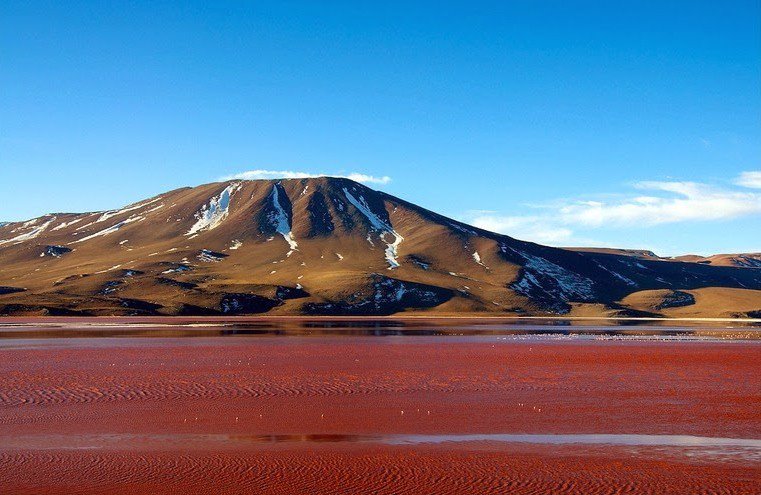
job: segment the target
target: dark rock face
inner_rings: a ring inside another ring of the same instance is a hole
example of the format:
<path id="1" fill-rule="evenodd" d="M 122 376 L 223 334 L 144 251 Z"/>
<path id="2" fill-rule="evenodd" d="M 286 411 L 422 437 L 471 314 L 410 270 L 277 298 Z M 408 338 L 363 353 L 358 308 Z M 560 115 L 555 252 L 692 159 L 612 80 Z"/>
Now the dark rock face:
<path id="1" fill-rule="evenodd" d="M 23 304 L 9 304 L 0 306 L 0 315 L 15 315 L 33 312 L 48 316 L 91 316 L 91 313 L 87 311 L 73 310 L 68 308 L 47 306 L 33 304 L 29 305 Z"/>
<path id="2" fill-rule="evenodd" d="M 22 292 L 26 291 L 26 289 L 22 288 L 7 286 L 0 286 L 0 295 L 7 294 Z"/>
<path id="3" fill-rule="evenodd" d="M 259 224 L 260 232 L 265 235 L 272 236 L 278 234 L 278 228 L 283 220 L 288 226 L 292 225 L 292 220 L 293 216 L 292 205 L 288 196 L 283 187 L 280 183 L 274 183 L 268 196 L 259 213 Z"/>
<path id="4" fill-rule="evenodd" d="M 90 276 L 90 274 L 74 274 L 76 275 L 71 275 L 64 278 L 53 283 L 53 286 L 58 286 L 64 284 L 68 282 L 75 281 Z"/>
<path id="5" fill-rule="evenodd" d="M 197 287 L 197 284 L 190 282 L 184 282 L 164 277 L 159 277 L 155 280 L 161 284 L 173 286 L 181 288 L 187 290 L 193 289 Z"/>
<path id="6" fill-rule="evenodd" d="M 369 211 L 383 223 L 390 226 L 392 222 L 389 216 L 384 203 L 384 197 L 368 188 L 360 184 L 345 180 L 341 180 L 341 188 L 347 200 L 352 203 L 352 208 L 356 210 L 360 204 Z M 360 214 L 361 221 L 367 229 L 375 227 L 365 214 Z"/>
<path id="7" fill-rule="evenodd" d="M 406 257 L 408 260 L 424 270 L 428 270 L 431 266 L 431 262 L 427 259 L 421 256 L 411 255 Z"/>
<path id="8" fill-rule="evenodd" d="M 210 262 L 217 262 L 221 261 L 229 255 L 222 253 L 206 249 L 201 249 L 197 257 L 200 261 L 212 263 Z M 181 269 L 177 271 L 182 271 Z"/>
<path id="9" fill-rule="evenodd" d="M 309 213 L 310 226 L 309 237 L 328 236 L 336 229 L 329 210 L 328 205 L 322 192 L 314 192 L 310 198 L 308 207 Z"/>
<path id="10" fill-rule="evenodd" d="M 97 294 L 104 295 L 108 295 L 113 293 L 120 289 L 125 283 L 129 279 L 143 275 L 144 275 L 144 272 L 139 270 L 124 269 L 120 271 L 120 278 L 118 279 L 108 281 L 104 283 L 101 289 Z"/>
<path id="11" fill-rule="evenodd" d="M 695 299 L 693 295 L 684 291 L 674 290 L 666 296 L 660 304 L 656 306 L 656 309 L 674 308 L 687 306 L 695 304 Z"/>
<path id="12" fill-rule="evenodd" d="M 761 268 L 761 259 L 756 258 L 749 256 L 739 256 L 734 259 L 738 266 L 746 267 L 751 268 Z"/>
<path id="13" fill-rule="evenodd" d="M 194 268 L 187 264 L 183 263 L 165 262 L 161 262 L 160 265 L 168 267 L 164 270 L 162 270 L 162 274 L 177 273 L 190 271 Z M 220 252 L 216 254 L 221 254 Z"/>
<path id="14" fill-rule="evenodd" d="M 123 282 L 118 280 L 112 281 L 107 281 L 99 292 L 99 294 L 103 295 L 107 295 L 115 292 L 118 288 Z"/>
<path id="15" fill-rule="evenodd" d="M 132 299 L 126 298 L 121 300 L 121 306 L 125 308 L 136 310 L 142 313 L 155 314 L 158 309 L 162 308 L 161 304 L 157 304 L 137 299 Z"/>
<path id="16" fill-rule="evenodd" d="M 453 292 L 450 290 L 424 284 L 399 280 L 376 274 L 373 278 L 373 292 L 369 294 L 363 293 L 354 294 L 341 301 L 325 303 L 309 303 L 304 306 L 304 311 L 309 314 L 346 315 L 388 315 L 407 307 L 420 308 L 434 307 L 448 300 L 453 296 Z"/>
<path id="17" fill-rule="evenodd" d="M 57 258 L 59 258 L 64 255 L 72 251 L 72 249 L 64 246 L 56 245 L 47 245 L 44 249 L 42 255 L 45 256 L 51 256 Z"/>
<path id="18" fill-rule="evenodd" d="M 348 204 L 342 197 L 332 193 L 329 197 L 336 214 L 341 220 L 341 222 L 345 231 L 350 232 L 354 229 L 355 223 L 353 218 L 348 212 Z"/>
<path id="19" fill-rule="evenodd" d="M 263 313 L 283 303 L 281 301 L 270 299 L 259 295 L 239 293 L 230 293 L 223 296 L 220 301 L 220 309 L 223 314 L 246 314 Z"/>
<path id="20" fill-rule="evenodd" d="M 595 293 L 594 282 L 582 274 L 564 267 L 561 260 L 552 260 L 502 244 L 501 249 L 502 255 L 513 262 L 523 265 L 521 273 L 518 279 L 508 286 L 516 292 L 525 296 L 544 309 L 561 314 L 566 313 L 570 310 L 569 301 L 594 301 Z"/>
<path id="21" fill-rule="evenodd" d="M 299 298 L 309 297 L 309 293 L 301 288 L 300 287 L 296 287 L 278 286 L 276 290 L 276 298 L 280 300 L 298 299 Z"/>
<path id="22" fill-rule="evenodd" d="M 220 313 L 218 310 L 214 309 L 191 304 L 181 304 L 176 313 L 179 316 L 210 316 L 219 315 Z"/>

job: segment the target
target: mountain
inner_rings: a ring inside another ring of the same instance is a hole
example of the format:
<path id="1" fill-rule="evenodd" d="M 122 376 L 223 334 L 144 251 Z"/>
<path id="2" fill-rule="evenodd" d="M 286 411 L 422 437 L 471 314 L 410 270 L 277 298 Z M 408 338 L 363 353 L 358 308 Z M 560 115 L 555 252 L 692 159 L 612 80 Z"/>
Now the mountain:
<path id="1" fill-rule="evenodd" d="M 691 254 L 672 257 L 660 257 L 653 252 L 648 250 L 620 249 L 613 248 L 591 247 L 570 247 L 565 249 L 583 252 L 592 252 L 627 255 L 638 258 L 671 260 L 720 266 L 733 266 L 738 267 L 761 268 L 761 253 L 738 253 L 716 254 L 708 256 L 703 256 Z"/>
<path id="2" fill-rule="evenodd" d="M 564 249 L 575 251 L 597 253 L 614 254 L 630 256 L 638 258 L 653 259 L 667 259 L 665 258 L 661 258 L 652 251 L 648 250 L 625 249 L 615 248 L 593 247 L 568 247 Z"/>
<path id="3" fill-rule="evenodd" d="M 680 261 L 684 261 L 721 266 L 733 266 L 755 268 L 761 268 L 761 253 L 731 253 L 729 254 L 717 254 L 705 257 L 697 255 L 686 255 L 673 258 Z"/>
<path id="4" fill-rule="evenodd" d="M 103 315 L 202 315 L 225 314 L 378 315 L 397 313 L 435 314 L 657 316 L 747 317 L 761 315 L 761 270 L 750 265 L 730 266 L 662 259 L 647 253 L 552 248 L 478 229 L 346 179 L 323 177 L 272 181 L 230 181 L 174 190 L 116 210 L 86 213 L 57 213 L 0 227 L 0 314 Z"/>

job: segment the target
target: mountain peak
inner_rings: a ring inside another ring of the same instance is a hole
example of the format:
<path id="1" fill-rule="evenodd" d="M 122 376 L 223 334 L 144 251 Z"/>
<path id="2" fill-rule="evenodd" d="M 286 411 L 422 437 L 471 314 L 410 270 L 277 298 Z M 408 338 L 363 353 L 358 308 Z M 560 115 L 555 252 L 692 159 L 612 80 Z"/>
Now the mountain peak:
<path id="1" fill-rule="evenodd" d="M 0 226 L 0 285 L 9 289 L 0 296 L 0 313 L 68 313 L 75 307 L 84 314 L 205 314 L 230 313 L 315 314 L 386 314 L 410 310 L 442 313 L 654 315 L 669 314 L 707 314 L 717 296 L 731 302 L 723 305 L 732 315 L 751 314 L 760 308 L 761 272 L 745 257 L 743 266 L 720 266 L 660 259 L 643 252 L 607 252 L 597 249 L 573 251 L 542 246 L 472 227 L 346 178 L 318 177 L 293 179 L 229 180 L 173 190 L 111 211 L 53 214 Z"/>

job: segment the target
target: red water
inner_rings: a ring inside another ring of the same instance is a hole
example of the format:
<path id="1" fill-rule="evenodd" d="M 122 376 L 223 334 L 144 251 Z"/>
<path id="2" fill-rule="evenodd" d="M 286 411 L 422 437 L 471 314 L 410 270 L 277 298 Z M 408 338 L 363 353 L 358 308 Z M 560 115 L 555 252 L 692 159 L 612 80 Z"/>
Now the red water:
<path id="1" fill-rule="evenodd" d="M 758 377 L 761 347 L 758 343 L 598 341 L 565 342 L 427 337 L 219 337 L 215 338 L 132 338 L 7 340 L 0 343 L 0 493 L 712 493 L 758 493 L 761 482 L 758 453 L 688 448 L 597 445 L 543 445 L 490 442 L 396 445 L 370 441 L 354 442 L 351 438 L 406 434 L 524 433 L 607 433 L 683 435 L 761 439 L 761 382 Z M 267 442 L 260 439 L 282 434 L 294 441 Z"/>

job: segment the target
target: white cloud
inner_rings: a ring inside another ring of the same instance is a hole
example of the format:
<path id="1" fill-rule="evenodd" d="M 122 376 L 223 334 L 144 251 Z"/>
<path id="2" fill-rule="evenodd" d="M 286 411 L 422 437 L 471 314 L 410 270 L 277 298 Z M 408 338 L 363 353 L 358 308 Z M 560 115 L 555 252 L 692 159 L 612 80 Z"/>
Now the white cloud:
<path id="1" fill-rule="evenodd" d="M 648 182 L 635 183 L 636 188 L 648 191 L 653 194 L 624 199 L 614 202 L 570 202 L 560 207 L 557 213 L 563 223 L 593 228 L 604 227 L 622 227 L 627 228 L 690 221 L 700 221 L 730 219 L 753 214 L 761 214 L 761 194 L 749 192 L 728 190 L 693 182 Z"/>
<path id="2" fill-rule="evenodd" d="M 388 176 L 377 177 L 364 174 L 356 173 L 351 173 L 345 176 L 347 178 L 354 181 L 363 183 L 384 184 L 388 184 L 392 179 Z"/>
<path id="3" fill-rule="evenodd" d="M 338 174 L 318 174 L 300 171 L 276 170 L 268 170 L 258 169 L 241 172 L 223 177 L 219 180 L 226 180 L 241 179 L 246 180 L 269 179 L 293 179 L 322 177 L 326 176 L 347 178 L 356 182 L 376 184 L 388 184 L 392 179 L 388 176 L 377 177 L 360 173 Z"/>
<path id="4" fill-rule="evenodd" d="M 741 173 L 739 177 L 735 180 L 735 184 L 745 187 L 750 188 L 757 188 L 761 189 L 761 171 L 747 171 Z"/>
<path id="5" fill-rule="evenodd" d="M 622 196 L 606 196 L 604 200 L 568 199 L 555 200 L 541 205 L 533 205 L 534 213 L 525 215 L 501 215 L 496 213 L 482 214 L 474 212 L 465 215 L 466 220 L 478 227 L 532 241 L 554 245 L 587 244 L 594 241 L 577 237 L 577 230 L 614 229 L 631 229 L 683 222 L 696 222 L 728 220 L 745 216 L 761 215 L 761 192 L 715 186 L 697 182 L 675 181 L 642 181 L 632 186 L 645 194 Z M 750 188 L 761 187 L 761 172 L 744 172 L 734 183 Z"/>
<path id="6" fill-rule="evenodd" d="M 525 239 L 537 242 L 551 244 L 563 244 L 571 241 L 573 233 L 571 229 L 548 222 L 538 216 L 502 216 L 494 214 L 483 214 L 469 218 L 469 223 L 477 227 L 494 232 L 504 233 L 516 238 Z"/>

